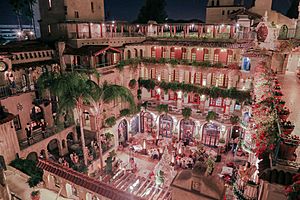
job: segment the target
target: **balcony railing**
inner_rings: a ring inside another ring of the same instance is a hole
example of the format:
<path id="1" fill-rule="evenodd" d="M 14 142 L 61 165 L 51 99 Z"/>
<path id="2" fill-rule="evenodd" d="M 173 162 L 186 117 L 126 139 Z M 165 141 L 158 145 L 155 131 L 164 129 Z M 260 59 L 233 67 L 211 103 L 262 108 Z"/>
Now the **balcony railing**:
<path id="1" fill-rule="evenodd" d="M 10 85 L 6 85 L 0 86 L 0 98 L 5 98 L 22 93 L 25 93 L 30 91 L 34 91 L 35 89 L 34 85 L 28 86 L 24 86 L 20 83 L 16 83 L 16 87 L 14 88 L 13 89 Z"/>

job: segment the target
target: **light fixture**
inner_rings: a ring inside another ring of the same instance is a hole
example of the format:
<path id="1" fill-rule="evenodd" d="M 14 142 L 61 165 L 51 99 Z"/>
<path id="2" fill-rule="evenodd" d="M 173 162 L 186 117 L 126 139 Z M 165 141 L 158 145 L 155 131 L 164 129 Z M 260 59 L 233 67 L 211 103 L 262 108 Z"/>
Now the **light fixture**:
<path id="1" fill-rule="evenodd" d="M 116 21 L 112 21 L 113 25 L 115 22 Z"/>
<path id="2" fill-rule="evenodd" d="M 237 27 L 241 26 L 237 23 L 236 26 Z"/>
<path id="3" fill-rule="evenodd" d="M 21 36 L 22 34 L 21 30 L 20 32 L 19 30 L 17 33 L 18 36 Z"/>
<path id="4" fill-rule="evenodd" d="M 138 29 L 139 27 L 139 25 L 135 25 L 137 26 Z"/>
<path id="5" fill-rule="evenodd" d="M 34 32 L 30 31 L 29 33 L 30 35 L 34 35 Z"/>
<path id="6" fill-rule="evenodd" d="M 143 149 L 146 150 L 146 139 L 144 139 L 143 142 Z"/>

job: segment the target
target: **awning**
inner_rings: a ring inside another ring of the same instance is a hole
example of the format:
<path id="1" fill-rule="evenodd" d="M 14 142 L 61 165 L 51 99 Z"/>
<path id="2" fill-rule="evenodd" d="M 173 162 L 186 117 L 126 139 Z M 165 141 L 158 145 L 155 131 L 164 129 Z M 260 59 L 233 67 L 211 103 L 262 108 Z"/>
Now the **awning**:
<path id="1" fill-rule="evenodd" d="M 66 47 L 64 54 L 67 55 L 71 55 L 88 56 L 97 56 L 106 52 L 118 53 L 122 53 L 122 50 L 115 48 L 112 47 L 107 45 L 86 45 L 79 48 L 73 48 L 69 46 Z"/>

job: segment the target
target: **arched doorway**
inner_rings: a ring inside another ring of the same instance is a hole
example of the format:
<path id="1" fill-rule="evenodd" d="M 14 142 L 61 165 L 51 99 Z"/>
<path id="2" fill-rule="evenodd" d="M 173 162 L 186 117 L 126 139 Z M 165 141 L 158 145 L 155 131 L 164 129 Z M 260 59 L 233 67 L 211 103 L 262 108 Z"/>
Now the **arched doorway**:
<path id="1" fill-rule="evenodd" d="M 130 130 L 131 134 L 135 135 L 136 134 L 139 132 L 139 116 L 137 115 L 133 117 L 130 122 Z"/>
<path id="2" fill-rule="evenodd" d="M 152 132 L 153 124 L 154 126 L 153 121 L 153 116 L 148 112 L 141 112 L 141 131 L 142 133 L 147 132 L 145 133 L 150 133 Z"/>
<path id="3" fill-rule="evenodd" d="M 180 139 L 191 138 L 194 136 L 195 128 L 195 122 L 193 120 L 189 119 L 182 119 L 180 122 Z"/>
<path id="4" fill-rule="evenodd" d="M 51 156 L 55 158 L 58 158 L 60 155 L 60 148 L 59 144 L 60 145 L 58 140 L 57 139 L 53 139 L 48 143 L 47 148 L 47 149 L 50 155 Z"/>
<path id="5" fill-rule="evenodd" d="M 208 146 L 215 147 L 219 144 L 220 132 L 220 127 L 217 125 L 213 123 L 208 123 L 204 125 L 203 128 L 202 133 L 203 131 L 202 138 L 202 142 L 203 144 Z"/>
<path id="6" fill-rule="evenodd" d="M 66 138 L 67 144 L 68 149 L 69 148 L 72 148 L 70 147 L 76 143 L 75 141 L 74 134 L 75 133 L 71 132 L 69 133 L 68 134 Z"/>
<path id="7" fill-rule="evenodd" d="M 66 183 L 66 187 L 67 197 L 69 198 L 74 197 L 78 197 L 78 193 L 76 188 L 72 185 L 71 185 L 68 183 Z"/>
<path id="8" fill-rule="evenodd" d="M 35 163 L 38 159 L 38 154 L 36 152 L 32 152 L 28 154 L 26 159 L 29 160 L 35 161 Z"/>
<path id="9" fill-rule="evenodd" d="M 118 128 L 118 141 L 122 142 L 124 141 L 125 143 L 128 139 L 128 125 L 126 119 L 124 119 L 119 123 Z"/>
<path id="10" fill-rule="evenodd" d="M 138 51 L 135 47 L 134 50 L 135 58 L 136 58 L 140 57 L 138 55 Z"/>
<path id="11" fill-rule="evenodd" d="M 173 121 L 172 117 L 166 114 L 164 114 L 160 116 L 159 121 L 159 134 L 163 136 L 164 137 L 171 138 L 172 136 L 173 125 Z"/>
<path id="12" fill-rule="evenodd" d="M 234 140 L 237 138 L 239 138 L 241 134 L 242 128 L 239 126 L 233 126 L 232 129 L 231 139 Z"/>
<path id="13" fill-rule="evenodd" d="M 282 39 L 287 39 L 288 35 L 288 27 L 285 25 L 283 25 L 280 29 L 279 33 L 279 37 L 277 38 Z"/>

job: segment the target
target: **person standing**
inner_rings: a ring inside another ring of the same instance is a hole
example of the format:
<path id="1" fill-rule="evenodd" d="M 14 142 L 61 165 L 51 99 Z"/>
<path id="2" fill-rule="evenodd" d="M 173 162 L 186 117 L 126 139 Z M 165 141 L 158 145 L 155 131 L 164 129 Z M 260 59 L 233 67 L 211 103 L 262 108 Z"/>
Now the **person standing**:
<path id="1" fill-rule="evenodd" d="M 32 131 L 31 127 L 29 123 L 27 123 L 25 130 L 26 132 L 27 140 L 29 147 L 30 145 L 30 143 L 32 135 Z"/>
<path id="2" fill-rule="evenodd" d="M 41 119 L 41 123 L 40 124 L 42 132 L 43 138 L 46 138 L 46 130 L 47 124 L 44 119 Z"/>

